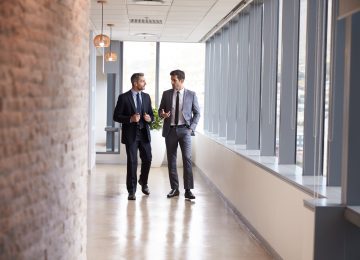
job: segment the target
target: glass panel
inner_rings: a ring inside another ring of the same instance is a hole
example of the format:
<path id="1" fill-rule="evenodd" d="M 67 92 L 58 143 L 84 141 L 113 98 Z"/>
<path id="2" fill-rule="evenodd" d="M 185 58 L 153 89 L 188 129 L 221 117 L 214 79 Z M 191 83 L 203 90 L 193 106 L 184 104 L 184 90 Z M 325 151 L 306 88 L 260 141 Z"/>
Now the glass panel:
<path id="1" fill-rule="evenodd" d="M 327 165 L 328 145 L 328 140 L 329 112 L 330 84 L 330 80 L 331 74 L 330 76 L 331 66 L 330 62 L 331 48 L 331 40 L 332 36 L 331 34 L 332 18 L 331 13 L 332 15 L 332 0 L 328 0 L 327 7 L 328 7 L 327 14 L 327 24 L 326 47 L 326 68 L 325 89 L 325 93 L 324 116 L 324 136 L 323 163 L 323 175 L 326 176 L 327 174 Z"/>
<path id="2" fill-rule="evenodd" d="M 185 71 L 185 87 L 196 92 L 201 110 L 201 117 L 197 128 L 203 128 L 204 102 L 204 91 L 205 59 L 205 43 L 160 43 L 160 51 L 159 94 L 160 94 L 159 101 L 160 102 L 163 90 L 164 91 L 171 88 L 170 77 L 170 71 L 178 69 Z"/>
<path id="3" fill-rule="evenodd" d="M 145 92 L 150 95 L 152 102 L 153 107 L 155 100 L 155 96 L 156 56 L 156 42 L 124 42 L 123 75 L 123 93 L 131 89 L 131 85 L 130 78 L 132 74 L 138 72 L 142 72 L 145 74 L 146 84 L 144 93 Z"/>
<path id="4" fill-rule="evenodd" d="M 276 100 L 277 104 L 276 105 L 276 155 L 278 158 L 279 154 L 279 136 L 280 116 L 280 103 L 281 83 L 281 72 L 282 52 L 282 14 L 283 0 L 279 0 L 279 14 L 278 35 L 278 54 L 277 83 L 277 89 Z"/>
<path id="5" fill-rule="evenodd" d="M 96 136 L 96 152 L 106 152 L 106 133 L 104 129 L 106 125 L 107 101 L 107 79 L 106 74 L 103 73 L 102 68 L 103 64 L 103 60 L 102 56 L 97 56 L 97 60 L 96 65 L 97 69 L 96 74 L 96 130 L 95 128 Z"/>
<path id="6" fill-rule="evenodd" d="M 307 7 L 307 0 L 300 0 L 300 16 L 299 39 L 299 55 L 298 78 L 298 87 L 297 110 L 297 131 L 296 154 L 296 164 L 302 167 L 303 161 L 303 142 L 304 120 L 304 113 L 305 91 L 305 71 L 306 49 L 306 41 Z"/>
<path id="7" fill-rule="evenodd" d="M 119 153 L 120 145 L 119 128 L 115 127 L 107 126 L 107 115 L 109 112 L 112 116 L 113 111 L 107 111 L 108 107 L 108 97 L 107 74 L 103 72 L 103 56 L 97 56 L 96 65 L 96 100 L 95 102 L 96 106 L 95 119 L 96 117 L 95 126 L 95 147 L 96 153 Z"/>

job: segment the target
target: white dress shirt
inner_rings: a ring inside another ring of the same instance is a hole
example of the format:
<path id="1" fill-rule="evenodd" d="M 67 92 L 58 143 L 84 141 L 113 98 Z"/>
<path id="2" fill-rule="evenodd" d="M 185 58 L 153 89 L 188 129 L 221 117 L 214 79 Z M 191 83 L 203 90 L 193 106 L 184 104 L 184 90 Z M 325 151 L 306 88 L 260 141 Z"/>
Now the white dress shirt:
<path id="1" fill-rule="evenodd" d="M 132 94 L 136 109 L 137 107 L 137 100 L 136 99 L 137 93 L 141 94 L 139 95 L 141 103 L 142 103 L 142 92 L 141 91 L 137 92 L 132 89 L 131 90 Z"/>
<path id="2" fill-rule="evenodd" d="M 183 125 L 185 124 L 185 120 L 183 114 L 182 115 L 183 102 L 184 92 L 184 88 L 179 91 L 179 116 L 178 125 Z M 175 116 L 176 100 L 177 92 L 175 89 L 173 92 L 173 99 L 171 113 L 171 125 L 175 125 Z"/>

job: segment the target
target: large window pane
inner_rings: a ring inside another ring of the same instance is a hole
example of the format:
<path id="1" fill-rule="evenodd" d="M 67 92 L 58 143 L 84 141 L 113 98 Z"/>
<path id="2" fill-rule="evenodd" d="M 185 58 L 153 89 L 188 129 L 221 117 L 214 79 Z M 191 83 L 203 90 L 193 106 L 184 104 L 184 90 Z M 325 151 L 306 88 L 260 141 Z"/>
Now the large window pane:
<path id="1" fill-rule="evenodd" d="M 160 102 L 163 91 L 171 88 L 170 75 L 169 73 L 173 70 L 179 69 L 185 71 L 185 88 L 195 91 L 197 95 L 202 115 L 198 127 L 203 128 L 204 94 L 204 86 L 205 64 L 205 43 L 160 43 L 160 55 L 159 84 L 159 91 L 160 95 L 159 102 Z"/>
<path id="2" fill-rule="evenodd" d="M 278 158 L 279 154 L 279 135 L 280 115 L 280 103 L 281 83 L 281 73 L 282 69 L 281 65 L 282 57 L 282 12 L 283 0 L 279 0 L 279 13 L 278 34 L 278 62 L 277 73 L 278 71 L 277 78 L 277 84 L 276 103 L 277 101 L 276 108 L 276 155 Z"/>
<path id="3" fill-rule="evenodd" d="M 144 73 L 147 84 L 145 88 L 145 92 L 149 94 L 151 98 L 153 106 L 155 101 L 155 82 L 156 60 L 156 42 L 124 42 L 123 79 L 123 93 L 131 89 L 131 85 L 130 78 L 133 73 L 140 72 Z"/>
<path id="4" fill-rule="evenodd" d="M 306 41 L 307 7 L 307 0 L 300 0 L 300 17 L 299 40 L 299 52 L 298 81 L 297 116 L 297 133 L 296 156 L 296 164 L 302 167 L 303 161 L 303 143 L 304 121 L 304 113 L 305 91 L 305 71 L 306 49 Z"/>
<path id="5" fill-rule="evenodd" d="M 327 174 L 327 165 L 328 143 L 328 138 L 329 118 L 329 107 L 330 85 L 330 80 L 331 76 L 330 73 L 331 69 L 330 65 L 331 45 L 331 30 L 332 22 L 331 24 L 332 18 L 331 16 L 332 12 L 332 0 L 328 0 L 327 7 L 328 7 L 327 14 L 327 19 L 326 52 L 326 68 L 325 93 L 324 116 L 324 136 L 323 163 L 323 175 L 326 176 Z"/>
<path id="6" fill-rule="evenodd" d="M 95 131 L 96 135 L 96 152 L 106 152 L 106 134 L 105 130 L 106 125 L 107 103 L 107 81 L 106 74 L 103 73 L 102 68 L 103 64 L 103 60 L 102 56 L 97 56 L 96 67 L 97 71 L 96 72 L 96 117 L 95 115 L 96 121 L 96 127 Z"/>

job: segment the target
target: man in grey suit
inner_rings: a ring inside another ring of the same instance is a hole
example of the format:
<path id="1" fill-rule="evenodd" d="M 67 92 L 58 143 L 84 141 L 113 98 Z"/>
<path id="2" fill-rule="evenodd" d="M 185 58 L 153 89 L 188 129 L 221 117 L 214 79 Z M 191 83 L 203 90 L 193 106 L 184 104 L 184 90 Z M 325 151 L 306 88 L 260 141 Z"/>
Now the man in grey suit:
<path id="1" fill-rule="evenodd" d="M 175 70 L 170 73 L 171 79 L 172 89 L 163 92 L 162 98 L 159 108 L 159 113 L 160 117 L 164 118 L 163 131 L 162 135 L 165 137 L 167 152 L 168 167 L 171 190 L 166 197 L 171 198 L 179 195 L 179 184 L 176 163 L 178 145 L 180 145 L 183 161 L 183 173 L 185 193 L 185 199 L 195 199 L 195 197 L 191 191 L 194 187 L 191 154 L 191 135 L 194 135 L 194 131 L 200 118 L 200 110 L 197 98 L 195 92 L 189 90 L 184 88 L 185 73 L 180 70 Z"/>

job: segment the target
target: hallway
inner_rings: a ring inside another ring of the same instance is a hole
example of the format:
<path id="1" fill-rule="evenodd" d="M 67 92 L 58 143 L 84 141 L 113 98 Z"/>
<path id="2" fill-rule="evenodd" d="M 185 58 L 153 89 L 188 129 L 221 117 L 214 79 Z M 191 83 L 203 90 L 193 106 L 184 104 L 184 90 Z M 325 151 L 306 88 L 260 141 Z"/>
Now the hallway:
<path id="1" fill-rule="evenodd" d="M 180 197 L 173 199 L 167 199 L 166 195 L 169 190 L 169 186 L 166 167 L 152 168 L 149 177 L 149 186 L 151 193 L 149 197 L 142 195 L 139 185 L 136 195 L 136 201 L 128 201 L 125 181 L 126 173 L 126 166 L 114 165 L 98 165 L 89 177 L 88 188 L 88 205 L 87 260 L 136 259 L 194 259 L 198 260 L 205 259 L 249 259 L 253 260 L 272 259 L 249 234 L 235 216 L 225 205 L 221 199 L 206 183 L 194 168 L 195 184 L 194 194 L 197 198 L 192 202 L 184 201 L 184 191 L 180 189 Z"/>

